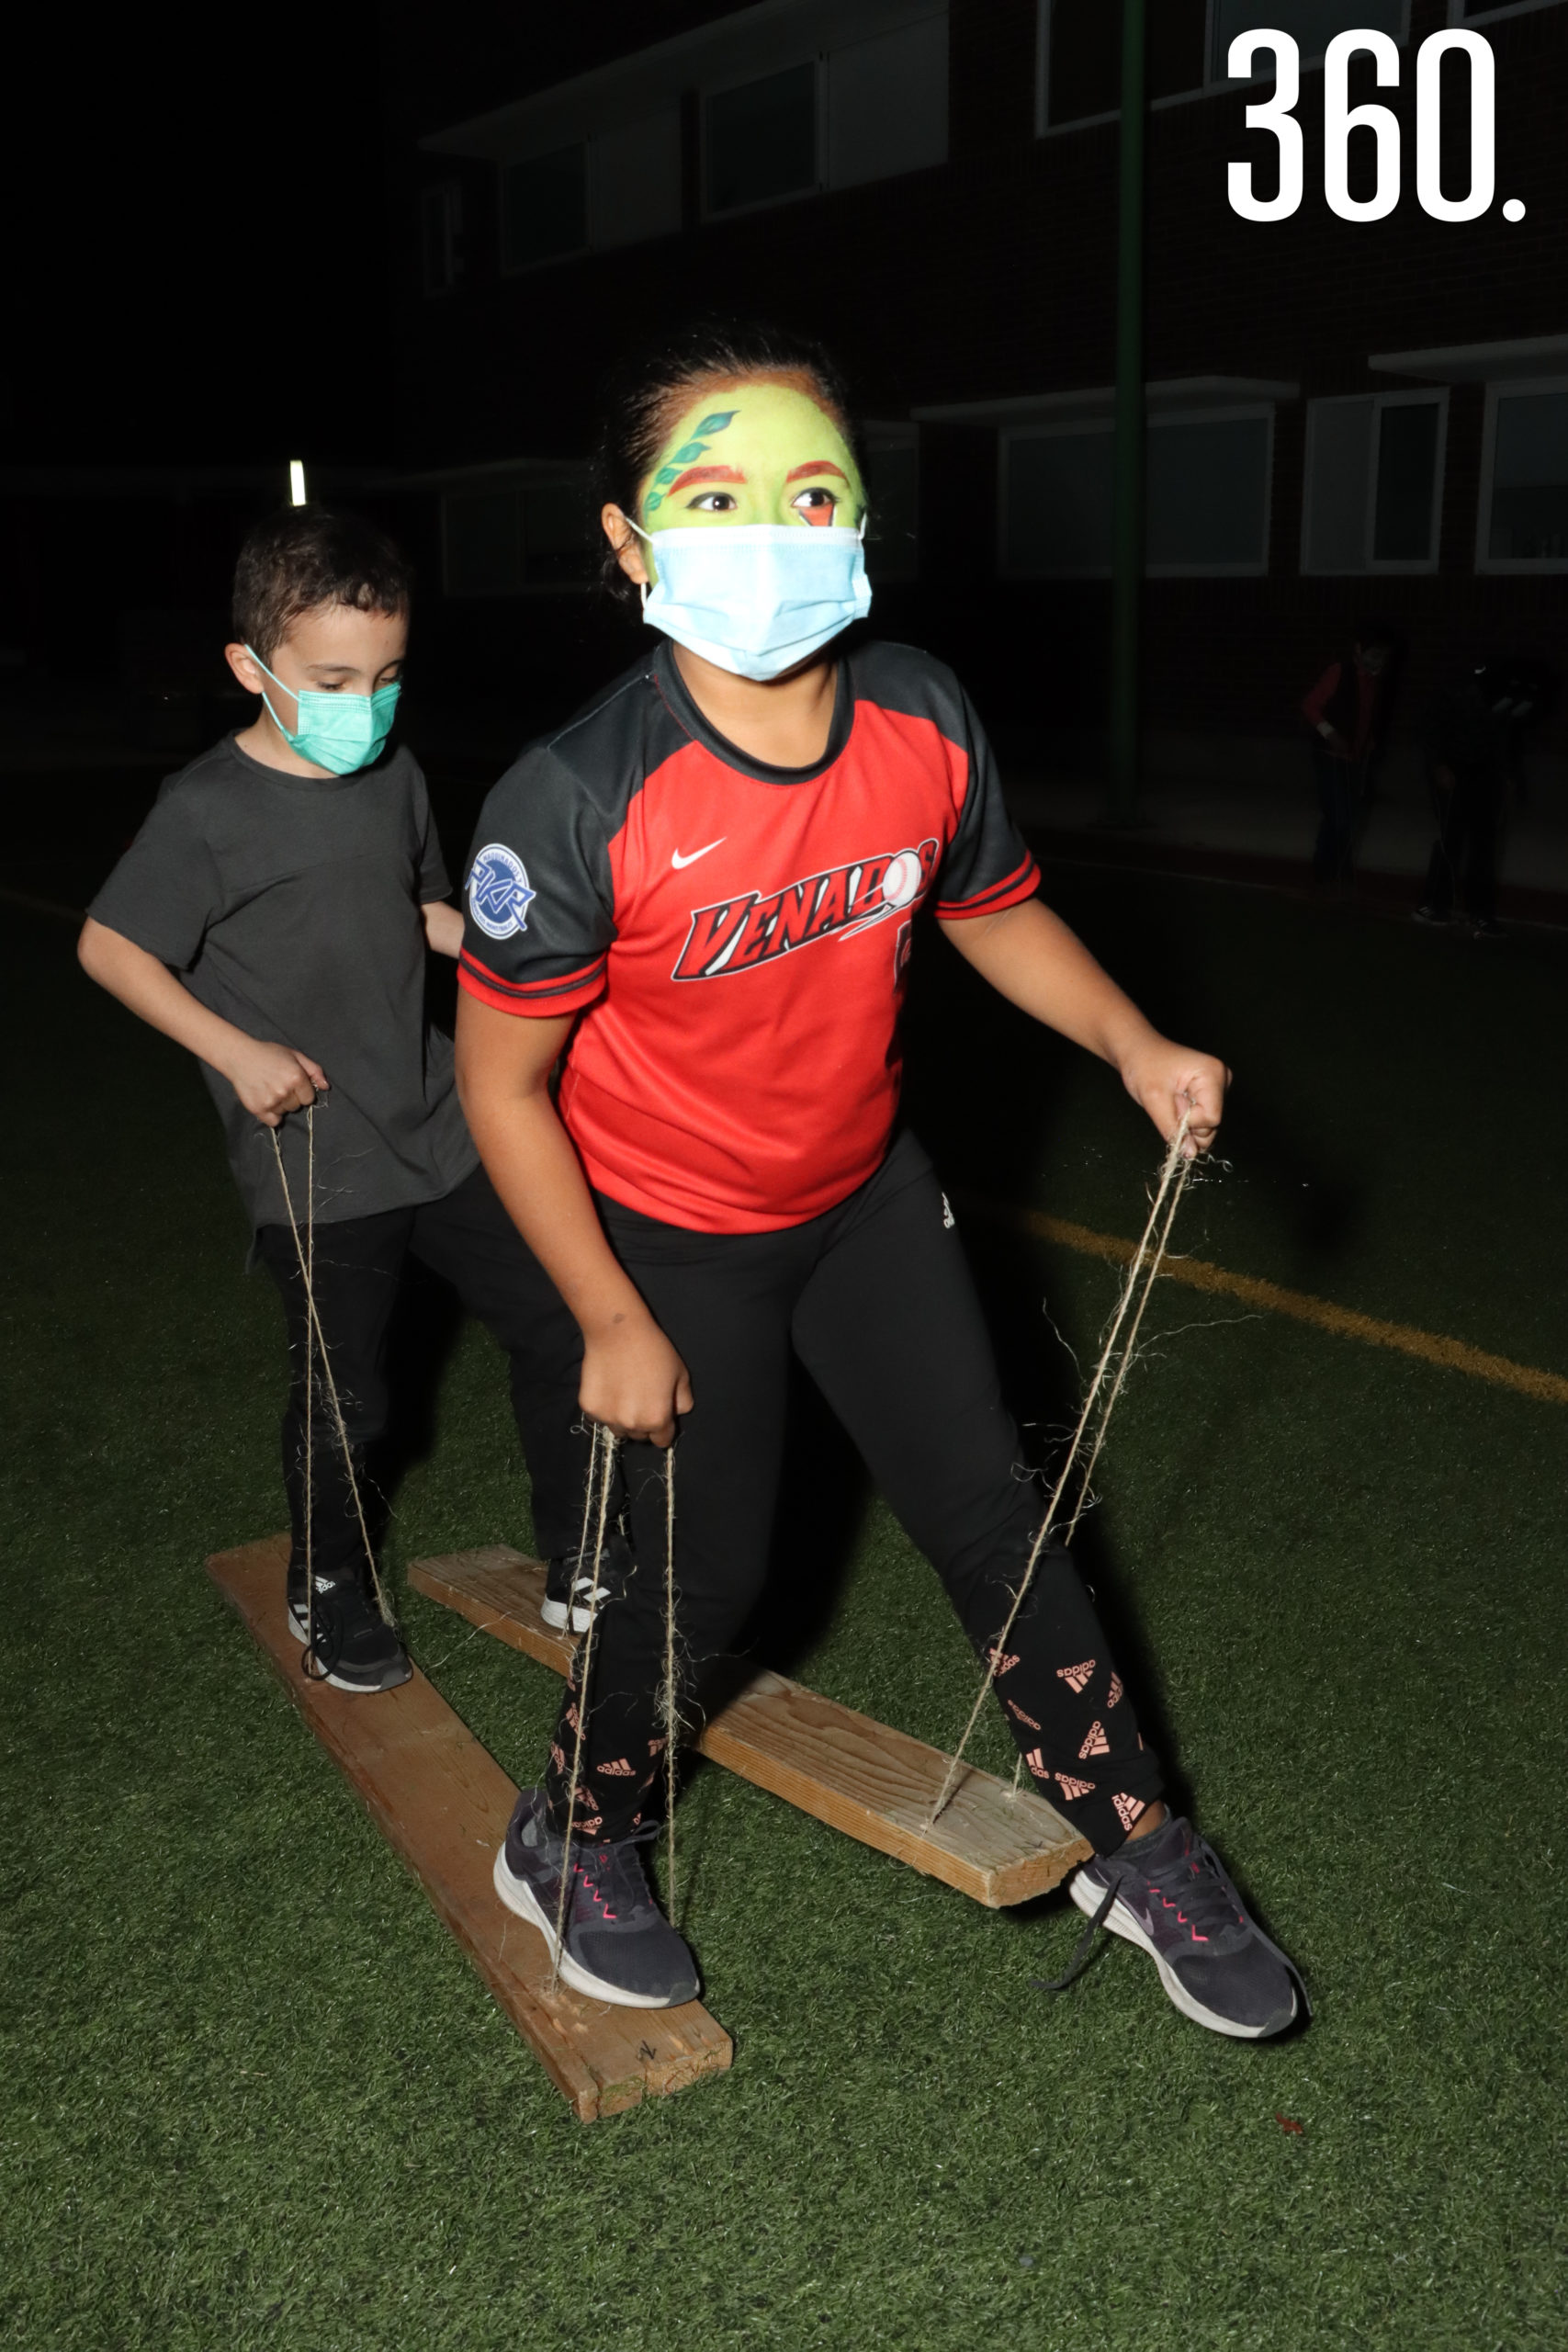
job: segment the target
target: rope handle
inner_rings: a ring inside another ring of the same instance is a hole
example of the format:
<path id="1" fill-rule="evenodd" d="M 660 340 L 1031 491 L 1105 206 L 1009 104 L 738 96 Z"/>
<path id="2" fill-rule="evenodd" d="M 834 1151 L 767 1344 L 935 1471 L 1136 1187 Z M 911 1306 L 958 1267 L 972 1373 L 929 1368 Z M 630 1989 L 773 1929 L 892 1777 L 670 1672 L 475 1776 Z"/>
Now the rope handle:
<path id="1" fill-rule="evenodd" d="M 316 1393 L 313 1358 L 319 1351 L 321 1373 L 354 1503 L 378 1611 L 386 1623 L 393 1623 L 376 1559 L 344 1415 L 314 1293 L 314 1102 L 304 1109 L 307 1142 L 306 1231 L 303 1240 L 282 1153 L 277 1125 L 268 1128 L 306 1300 L 306 1409 L 305 1449 L 306 1645 L 302 1669 L 310 1676 L 310 1661 L 314 1654 L 313 1491 L 314 1425 Z"/>
<path id="2" fill-rule="evenodd" d="M 1026 1599 L 1090 1426 L 1095 1423 L 1092 1443 L 1065 1542 L 1070 1543 L 1089 1500 L 1090 1477 L 1134 1358 L 1144 1313 L 1165 1261 L 1176 1213 L 1195 1163 L 1184 1151 L 1191 1114 L 1184 1114 L 1168 1148 L 1147 1222 L 1128 1271 L 1062 1467 L 1004 1624 L 990 1648 L 984 1679 L 924 1827 L 932 1829 L 953 1795 L 968 1744 L 997 1677 L 998 1665 Z M 1112 1378 L 1110 1372 L 1120 1342 L 1122 1350 Z M 1121 1336 L 1132 1312 L 1132 1325 L 1123 1344 Z"/>

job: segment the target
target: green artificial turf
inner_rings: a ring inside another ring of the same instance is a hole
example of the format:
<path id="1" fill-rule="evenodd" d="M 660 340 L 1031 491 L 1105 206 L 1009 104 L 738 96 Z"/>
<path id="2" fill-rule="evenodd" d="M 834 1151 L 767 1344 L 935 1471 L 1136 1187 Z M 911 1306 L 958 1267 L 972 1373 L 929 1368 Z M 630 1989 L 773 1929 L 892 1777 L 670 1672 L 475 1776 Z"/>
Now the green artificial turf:
<path id="1" fill-rule="evenodd" d="M 1132 2352 L 1224 2346 L 1476 2352 L 1562 2345 L 1563 2235 L 1563 1409 L 1172 1287 L 1113 1435 L 1085 1551 L 1144 1709 L 1214 1840 L 1310 1975 L 1318 2016 L 1306 2034 L 1262 2050 L 1218 2041 L 1174 2014 L 1143 1960 L 1113 1945 L 1060 2002 L 1031 1987 L 1065 1962 L 1078 1921 L 1061 1901 L 993 1916 L 711 1768 L 694 1774 L 681 1813 L 686 1922 L 737 2056 L 732 2074 L 590 2129 L 576 2124 L 200 1573 L 204 1553 L 277 1527 L 278 1328 L 271 1289 L 242 1272 L 245 1234 L 195 1069 L 77 978 L 67 930 L 6 909 L 0 941 L 14 1054 L 6 1112 L 6 1534 L 0 1635 L 0 2342 L 32 2347 L 497 2347 L 603 2352 L 841 2346 Z M 1167 1027 L 1226 1054 L 1240 1073 L 1224 1172 L 1191 1196 L 1179 1243 L 1197 1254 L 1568 1373 L 1559 1196 L 1566 1118 L 1555 1062 L 1566 943 L 1528 933 L 1495 950 L 1215 887 L 1080 872 L 1053 877 L 1054 896 Z M 1109 1073 L 1033 1035 L 931 943 L 913 1017 L 911 1103 L 953 1185 L 1134 1232 L 1156 1147 Z M 940 1742 L 963 1723 L 974 1671 L 928 1571 L 808 1417 L 799 1436 L 782 1590 L 767 1635 L 808 1681 Z M 391 1560 L 530 1532 L 498 1355 L 469 1328 L 442 1363 L 432 1440 L 398 1493 Z M 1111 1301 L 1111 1269 L 968 1226 L 1019 1396 L 1043 1444 L 1071 1402 L 1069 1343 L 1083 1354 Z M 532 1777 L 557 1697 L 553 1678 L 408 1595 L 410 1641 L 453 1703 L 515 1776 Z"/>

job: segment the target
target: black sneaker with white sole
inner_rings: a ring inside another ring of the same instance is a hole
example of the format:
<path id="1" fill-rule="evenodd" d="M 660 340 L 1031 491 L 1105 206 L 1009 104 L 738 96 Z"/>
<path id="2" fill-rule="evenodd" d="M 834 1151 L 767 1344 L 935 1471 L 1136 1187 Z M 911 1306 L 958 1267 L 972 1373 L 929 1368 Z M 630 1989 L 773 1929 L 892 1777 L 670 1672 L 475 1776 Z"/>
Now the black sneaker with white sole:
<path id="1" fill-rule="evenodd" d="M 560 1978 L 576 1992 L 618 2006 L 655 2008 L 695 2000 L 699 1987 L 695 1963 L 688 1946 L 658 1909 L 645 1875 L 639 1848 L 658 1834 L 654 1823 L 626 1839 L 596 1844 L 572 1838 L 570 1880 L 559 1964 Z M 564 1840 L 549 1823 L 543 1790 L 532 1788 L 521 1792 L 504 1840 L 496 1856 L 492 1879 L 502 1903 L 541 1931 L 553 1960 L 558 1949 L 556 1923 L 559 1907 Z"/>
<path id="2" fill-rule="evenodd" d="M 539 1609 L 543 1622 L 556 1631 L 567 1631 L 570 1613 L 570 1632 L 580 1634 L 587 1630 L 592 1604 L 603 1605 L 631 1568 L 631 1555 L 625 1539 L 619 1532 L 613 1529 L 606 1536 L 600 1566 L 600 1580 L 595 1592 L 592 1551 L 585 1565 L 578 1552 L 554 1558 L 547 1562 L 546 1597 Z"/>
<path id="3" fill-rule="evenodd" d="M 365 1695 L 396 1688 L 410 1679 L 413 1670 L 396 1630 L 384 1621 L 374 1599 L 355 1572 L 327 1576 L 317 1573 L 308 1616 L 304 1567 L 291 1564 L 288 1577 L 288 1624 L 296 1640 L 310 1646 L 309 1672 L 336 1689 Z"/>
<path id="4" fill-rule="evenodd" d="M 1186 1819 L 1176 1817 L 1147 1836 L 1080 1867 L 1069 1883 L 1068 1894 L 1090 1920 L 1066 1974 L 1043 1989 L 1062 1991 L 1079 1973 L 1100 1927 L 1139 1947 L 1153 1958 L 1166 1993 L 1178 2010 L 1213 2031 L 1233 2038 L 1262 2040 L 1282 2032 L 1310 2007 L 1297 1967 L 1253 1922 L 1219 1859 Z"/>

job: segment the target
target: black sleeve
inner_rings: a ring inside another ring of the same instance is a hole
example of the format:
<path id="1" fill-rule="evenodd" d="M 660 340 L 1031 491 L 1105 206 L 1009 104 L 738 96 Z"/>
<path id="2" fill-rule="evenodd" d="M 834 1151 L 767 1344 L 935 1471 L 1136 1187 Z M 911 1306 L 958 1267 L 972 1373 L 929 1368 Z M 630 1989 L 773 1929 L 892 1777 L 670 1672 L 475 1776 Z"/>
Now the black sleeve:
<path id="1" fill-rule="evenodd" d="M 468 864 L 464 889 L 466 928 L 457 981 L 468 992 L 500 1011 L 539 1017 L 575 1012 L 604 991 L 606 954 L 615 933 L 613 879 L 604 821 L 579 776 L 546 746 L 526 752 L 492 789 L 483 808 Z"/>
<path id="2" fill-rule="evenodd" d="M 218 867 L 203 827 L 198 801 L 189 791 L 164 792 L 88 909 L 93 919 L 175 969 L 188 970 L 196 961 L 208 929 L 225 910 Z"/>
<path id="3" fill-rule="evenodd" d="M 421 904 L 447 900 L 451 895 L 451 882 L 429 801 L 427 786 L 422 770 L 413 765 L 412 807 L 417 852 L 417 896 Z"/>
<path id="4" fill-rule="evenodd" d="M 1007 810 L 991 747 L 968 696 L 960 693 L 962 748 L 967 762 L 966 789 L 957 829 L 939 875 L 935 912 L 942 919 L 960 919 L 1001 911 L 1032 896 L 1040 884 L 1039 868 Z"/>

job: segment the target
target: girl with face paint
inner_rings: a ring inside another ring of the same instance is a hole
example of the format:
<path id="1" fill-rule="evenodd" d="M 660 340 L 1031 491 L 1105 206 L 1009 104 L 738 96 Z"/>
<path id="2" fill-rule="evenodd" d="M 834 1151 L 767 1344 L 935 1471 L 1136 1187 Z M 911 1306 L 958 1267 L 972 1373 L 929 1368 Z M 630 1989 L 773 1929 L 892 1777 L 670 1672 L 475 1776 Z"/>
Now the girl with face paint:
<path id="1" fill-rule="evenodd" d="M 1021 1459 L 951 1214 L 923 1150 L 898 1125 L 899 1018 L 915 913 L 927 907 L 960 953 L 1010 1001 L 1111 1062 L 1167 1140 L 1187 1117 L 1190 1153 L 1213 1145 L 1230 1075 L 1220 1062 L 1162 1038 L 1038 897 L 1039 870 L 1005 811 L 986 736 L 952 673 L 910 648 L 839 642 L 870 605 L 862 553 L 866 499 L 839 383 L 820 354 L 755 330 L 692 339 L 631 386 L 609 446 L 604 526 L 615 566 L 660 640 L 573 723 L 522 757 L 488 798 L 470 864 L 457 1041 L 458 1084 L 475 1141 L 501 1195 L 582 1329 L 581 1409 L 620 1437 L 635 1551 L 644 1572 L 615 1575 L 599 1625 L 569 1861 L 562 1849 L 581 1691 L 570 1688 L 542 1786 L 524 1792 L 495 1868 L 500 1896 L 552 1939 L 566 1867 L 562 1974 L 584 1993 L 637 2007 L 693 1998 L 695 1962 L 649 1893 L 638 1853 L 660 1760 L 665 1449 L 678 1438 L 677 1634 L 689 1669 L 732 1647 L 761 1589 L 780 1476 L 790 1354 L 798 1355 L 850 1430 L 901 1521 L 935 1566 L 980 1656 L 1005 1622 L 1044 1505 Z M 1296 1972 L 1252 1922 L 1212 1848 L 1163 1805 L 1159 1770 L 1071 1557 L 1045 1551 L 996 1685 L 1032 1776 L 1094 1848 L 1073 1899 L 1154 1958 L 1167 1993 L 1188 2016 L 1235 2038 L 1276 2034 L 1298 2013 Z M 558 1108 L 547 1082 L 564 1051 Z"/>

